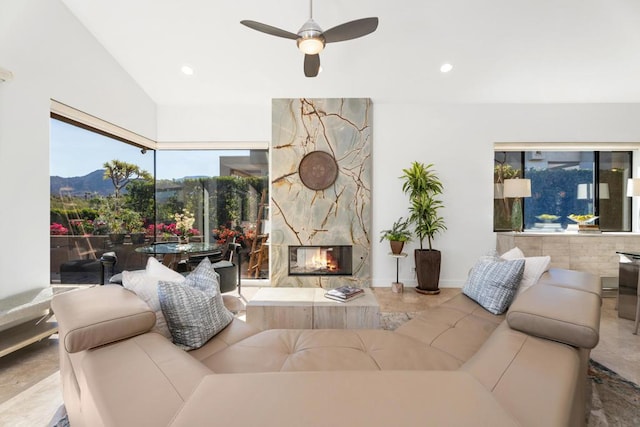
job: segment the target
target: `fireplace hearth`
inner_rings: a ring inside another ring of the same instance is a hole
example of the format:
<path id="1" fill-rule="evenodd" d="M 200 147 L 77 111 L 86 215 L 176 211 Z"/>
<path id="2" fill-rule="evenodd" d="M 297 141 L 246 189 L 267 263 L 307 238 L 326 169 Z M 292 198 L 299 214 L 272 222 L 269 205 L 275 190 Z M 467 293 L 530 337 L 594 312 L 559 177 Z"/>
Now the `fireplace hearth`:
<path id="1" fill-rule="evenodd" d="M 288 272 L 290 276 L 352 276 L 352 246 L 342 245 L 328 245 L 326 246 L 289 246 L 289 265 Z"/>

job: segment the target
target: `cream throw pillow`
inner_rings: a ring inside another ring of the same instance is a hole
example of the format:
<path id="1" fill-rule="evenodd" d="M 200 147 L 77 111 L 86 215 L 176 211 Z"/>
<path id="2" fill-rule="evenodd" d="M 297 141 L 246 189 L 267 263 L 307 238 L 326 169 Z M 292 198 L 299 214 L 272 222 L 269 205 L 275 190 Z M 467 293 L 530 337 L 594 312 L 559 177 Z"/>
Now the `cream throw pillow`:
<path id="1" fill-rule="evenodd" d="M 525 266 L 523 275 L 517 294 L 518 295 L 527 290 L 531 286 L 537 283 L 543 273 L 548 270 L 550 263 L 550 256 L 530 257 L 525 257 L 523 252 L 517 247 L 515 247 L 508 251 L 500 257 L 505 260 L 525 259 Z"/>
<path id="2" fill-rule="evenodd" d="M 137 294 L 143 300 L 147 303 L 156 316 L 156 323 L 153 329 L 167 338 L 172 338 L 164 316 L 162 312 L 158 294 L 158 283 L 161 281 L 168 281 L 176 283 L 181 283 L 185 281 L 185 277 L 179 273 L 163 265 L 154 258 L 150 257 L 147 262 L 145 270 L 127 271 L 123 271 L 123 286 Z"/>

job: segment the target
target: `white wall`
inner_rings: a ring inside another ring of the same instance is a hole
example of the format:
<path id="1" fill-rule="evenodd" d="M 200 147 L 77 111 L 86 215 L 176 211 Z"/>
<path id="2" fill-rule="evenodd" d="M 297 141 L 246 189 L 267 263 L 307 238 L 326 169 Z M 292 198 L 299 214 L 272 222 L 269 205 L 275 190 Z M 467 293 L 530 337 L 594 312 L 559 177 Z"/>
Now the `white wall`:
<path id="1" fill-rule="evenodd" d="M 413 160 L 434 164 L 445 185 L 443 198 L 446 208 L 443 212 L 448 230 L 436 238 L 436 247 L 442 251 L 443 261 L 440 286 L 461 286 L 476 259 L 495 249 L 495 237 L 492 231 L 493 171 L 493 142 L 640 142 L 640 104 L 502 104 L 378 105 L 374 101 L 374 213 L 373 230 L 385 229 L 398 217 L 407 214 L 408 199 L 401 192 L 400 169 L 408 167 Z M 374 285 L 383 286 L 395 280 L 394 261 L 386 256 L 387 246 L 374 241 Z M 409 269 L 414 263 L 409 260 L 401 261 L 401 282 L 416 284 L 414 276 Z M 416 246 L 418 242 L 413 242 L 409 249 Z"/>
<path id="2" fill-rule="evenodd" d="M 269 142 L 271 138 L 271 99 L 269 98 L 260 105 L 245 104 L 227 105 L 212 105 L 185 107 L 167 106 L 158 106 L 158 134 L 160 142 L 172 142 L 176 141 L 195 142 L 227 141 L 246 142 Z M 243 94 L 238 94 L 240 102 Z"/>
<path id="3" fill-rule="evenodd" d="M 493 228 L 493 142 L 640 142 L 640 104 L 429 104 L 378 102 L 373 98 L 373 231 L 373 286 L 389 286 L 395 279 L 395 261 L 387 255 L 389 251 L 387 242 L 379 242 L 379 231 L 390 226 L 396 218 L 408 215 L 408 200 L 401 190 L 400 172 L 415 160 L 433 164 L 445 185 L 443 214 L 448 230 L 436 238 L 435 247 L 442 251 L 443 261 L 441 276 L 441 287 L 461 286 L 476 259 L 492 251 L 496 245 Z M 268 140 L 270 136 L 270 107 L 267 99 L 264 106 L 251 106 L 246 126 L 242 126 L 242 107 L 227 111 L 222 107 L 208 107 L 202 110 L 208 114 L 215 113 L 215 120 L 200 120 L 197 131 L 191 124 L 191 108 L 183 111 L 176 107 L 160 107 L 159 140 L 179 140 L 181 134 L 187 135 L 183 140 Z M 407 285 L 416 285 L 412 257 L 400 261 L 400 280 Z M 419 243 L 414 241 L 404 250 L 410 253 Z"/>
<path id="4" fill-rule="evenodd" d="M 49 286 L 49 116 L 51 98 L 153 139 L 156 138 L 156 106 L 150 99 L 58 0 L 1 0 L 0 5 L 0 66 L 14 72 L 14 80 L 0 84 L 0 235 L 0 298 L 30 289 Z"/>

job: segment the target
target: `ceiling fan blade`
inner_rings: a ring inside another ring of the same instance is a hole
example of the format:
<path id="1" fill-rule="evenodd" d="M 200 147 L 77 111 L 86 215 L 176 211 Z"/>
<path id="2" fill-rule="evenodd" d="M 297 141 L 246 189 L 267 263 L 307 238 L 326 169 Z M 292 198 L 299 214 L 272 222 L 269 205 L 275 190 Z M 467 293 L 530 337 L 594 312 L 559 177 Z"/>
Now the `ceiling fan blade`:
<path id="1" fill-rule="evenodd" d="M 240 23 L 250 28 L 270 35 L 291 39 L 297 39 L 298 35 L 269 25 L 250 20 L 244 20 L 240 22 Z"/>
<path id="2" fill-rule="evenodd" d="M 318 75 L 320 67 L 320 58 L 318 54 L 312 55 L 306 54 L 304 61 L 304 73 L 306 77 L 315 77 Z"/>
<path id="3" fill-rule="evenodd" d="M 326 43 L 345 41 L 361 37 L 376 31 L 378 24 L 378 17 L 372 17 L 370 18 L 365 18 L 348 22 L 332 28 L 323 33 Z"/>

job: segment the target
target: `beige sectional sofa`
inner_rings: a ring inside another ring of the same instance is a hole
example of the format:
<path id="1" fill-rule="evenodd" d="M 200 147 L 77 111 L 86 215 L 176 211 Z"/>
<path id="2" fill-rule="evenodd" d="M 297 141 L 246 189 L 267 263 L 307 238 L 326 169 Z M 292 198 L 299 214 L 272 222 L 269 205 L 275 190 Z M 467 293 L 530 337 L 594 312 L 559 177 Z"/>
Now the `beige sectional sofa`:
<path id="1" fill-rule="evenodd" d="M 393 332 L 381 330 L 269 330 L 260 332 L 237 319 L 199 349 L 186 353 L 159 334 L 150 331 L 157 319 L 148 306 L 133 293 L 114 284 L 55 296 L 53 308 L 59 323 L 64 400 L 72 426 L 381 426 L 385 425 L 510 426 L 577 426 L 585 424 L 586 375 L 589 352 L 598 342 L 600 310 L 600 284 L 594 276 L 573 271 L 552 269 L 543 275 L 539 282 L 517 297 L 505 315 L 494 316 L 463 294 L 419 315 Z"/>

